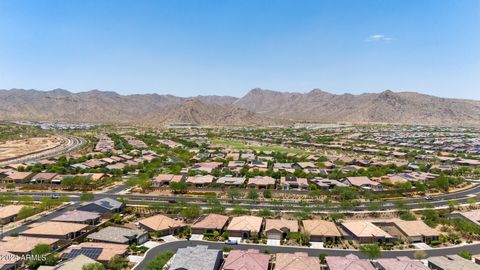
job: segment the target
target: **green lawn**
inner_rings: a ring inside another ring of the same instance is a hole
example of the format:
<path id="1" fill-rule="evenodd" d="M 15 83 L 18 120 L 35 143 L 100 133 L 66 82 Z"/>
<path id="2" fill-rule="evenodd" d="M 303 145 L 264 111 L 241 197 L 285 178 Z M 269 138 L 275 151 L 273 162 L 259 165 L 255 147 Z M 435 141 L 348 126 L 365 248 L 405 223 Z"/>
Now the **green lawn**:
<path id="1" fill-rule="evenodd" d="M 242 143 L 242 142 L 230 140 L 212 140 L 212 143 L 215 144 L 226 146 L 237 149 L 249 149 L 259 151 L 268 151 L 285 152 L 303 155 L 308 155 L 315 154 L 317 153 L 306 151 L 301 149 L 293 148 L 289 148 L 278 146 L 272 145 L 274 146 L 255 146 L 247 144 Z"/>

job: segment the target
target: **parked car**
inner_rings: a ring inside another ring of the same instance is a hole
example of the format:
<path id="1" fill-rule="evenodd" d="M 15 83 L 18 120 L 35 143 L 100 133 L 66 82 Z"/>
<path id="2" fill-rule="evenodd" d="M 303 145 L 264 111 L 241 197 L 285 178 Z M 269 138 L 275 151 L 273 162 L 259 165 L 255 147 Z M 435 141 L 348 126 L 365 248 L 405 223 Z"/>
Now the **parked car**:
<path id="1" fill-rule="evenodd" d="M 238 241 L 236 240 L 227 239 L 229 240 L 225 240 L 225 244 L 228 245 L 237 245 L 238 243 Z"/>

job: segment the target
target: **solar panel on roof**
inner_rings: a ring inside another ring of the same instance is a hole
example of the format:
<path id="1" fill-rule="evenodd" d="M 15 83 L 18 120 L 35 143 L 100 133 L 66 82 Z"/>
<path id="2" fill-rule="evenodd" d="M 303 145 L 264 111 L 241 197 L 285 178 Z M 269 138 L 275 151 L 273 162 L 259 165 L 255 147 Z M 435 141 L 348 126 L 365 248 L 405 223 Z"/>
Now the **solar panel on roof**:
<path id="1" fill-rule="evenodd" d="M 69 253 L 65 253 L 61 256 L 64 258 L 73 258 L 79 255 L 83 255 L 95 260 L 97 259 L 102 252 L 104 250 L 101 248 L 83 248 L 79 249 L 74 249 Z"/>

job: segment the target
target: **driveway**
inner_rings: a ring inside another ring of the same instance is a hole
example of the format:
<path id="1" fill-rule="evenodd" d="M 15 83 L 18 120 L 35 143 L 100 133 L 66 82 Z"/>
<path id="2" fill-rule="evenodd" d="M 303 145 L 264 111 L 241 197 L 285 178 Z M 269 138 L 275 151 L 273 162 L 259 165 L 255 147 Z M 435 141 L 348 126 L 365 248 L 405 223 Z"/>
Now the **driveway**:
<path id="1" fill-rule="evenodd" d="M 431 247 L 425 243 L 413 243 L 413 245 L 419 249 L 424 250 L 431 249 Z"/>
<path id="2" fill-rule="evenodd" d="M 205 237 L 201 234 L 192 234 L 190 240 L 203 240 L 203 237 Z"/>
<path id="3" fill-rule="evenodd" d="M 323 249 L 324 247 L 324 243 L 322 242 L 310 242 L 311 245 L 309 246 L 312 248 L 319 249 Z"/>
<path id="4" fill-rule="evenodd" d="M 280 246 L 281 244 L 281 240 L 275 239 L 267 239 L 267 245 L 276 246 Z"/>
<path id="5" fill-rule="evenodd" d="M 171 235 L 169 235 L 167 236 L 162 237 L 159 239 L 161 239 L 166 243 L 177 241 L 179 240 L 175 237 Z"/>

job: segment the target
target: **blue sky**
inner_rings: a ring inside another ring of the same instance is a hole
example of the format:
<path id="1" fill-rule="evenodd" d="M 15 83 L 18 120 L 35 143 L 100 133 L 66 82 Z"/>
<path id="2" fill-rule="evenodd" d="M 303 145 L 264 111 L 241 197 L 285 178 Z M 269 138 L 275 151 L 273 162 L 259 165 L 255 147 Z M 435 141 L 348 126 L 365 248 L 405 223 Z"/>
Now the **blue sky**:
<path id="1" fill-rule="evenodd" d="M 240 96 L 256 87 L 283 91 L 306 92 L 316 88 L 335 93 L 381 92 L 386 89 L 397 91 L 416 91 L 446 97 L 480 99 L 480 1 L 476 0 L 379 0 L 324 1 L 292 0 L 167 0 L 144 1 L 108 0 L 0 0 L 0 89 L 19 88 L 32 88 L 44 90 L 62 88 L 77 92 L 95 89 L 115 91 L 123 94 L 148 93 L 172 94 L 182 96 L 213 94 Z"/>

